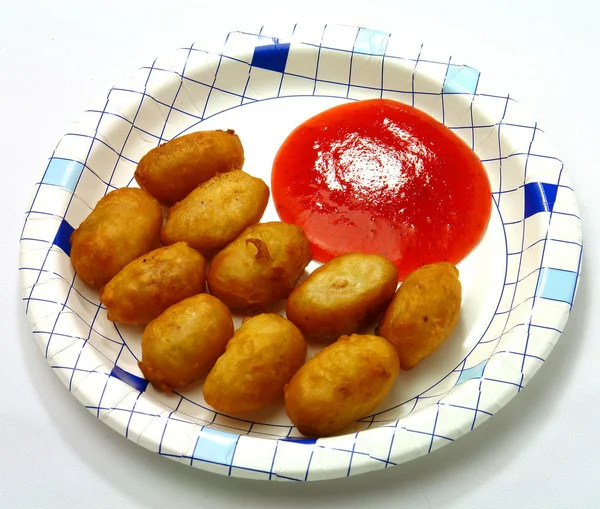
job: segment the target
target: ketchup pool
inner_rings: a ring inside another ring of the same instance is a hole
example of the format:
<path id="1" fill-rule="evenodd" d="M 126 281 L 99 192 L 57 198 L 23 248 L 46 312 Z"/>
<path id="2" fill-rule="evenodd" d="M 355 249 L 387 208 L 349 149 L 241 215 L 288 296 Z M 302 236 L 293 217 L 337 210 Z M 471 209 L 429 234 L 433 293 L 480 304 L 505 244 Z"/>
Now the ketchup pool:
<path id="1" fill-rule="evenodd" d="M 281 220 L 301 226 L 311 243 L 315 259 L 325 262 L 338 255 L 353 252 L 380 254 L 391 260 L 398 268 L 400 280 L 422 265 L 442 261 L 458 262 L 473 248 L 482 235 L 490 217 L 492 204 L 490 184 L 484 166 L 471 148 L 448 128 L 427 114 L 411 106 L 389 99 L 374 99 L 342 104 L 322 112 L 302 123 L 289 135 L 278 151 L 273 164 L 271 188 L 275 205 Z"/>

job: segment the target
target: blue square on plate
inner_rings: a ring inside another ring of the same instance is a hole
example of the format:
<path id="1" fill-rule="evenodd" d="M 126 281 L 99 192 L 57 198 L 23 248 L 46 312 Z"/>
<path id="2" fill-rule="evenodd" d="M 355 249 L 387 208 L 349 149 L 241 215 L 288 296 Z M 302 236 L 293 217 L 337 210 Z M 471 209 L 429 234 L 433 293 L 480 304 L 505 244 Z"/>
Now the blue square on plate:
<path id="1" fill-rule="evenodd" d="M 576 272 L 551 268 L 541 268 L 541 272 L 539 278 L 536 290 L 536 295 L 544 298 L 567 303 L 572 305 L 578 276 Z"/>
<path id="2" fill-rule="evenodd" d="M 111 371 L 110 376 L 118 379 L 124 382 L 128 385 L 142 393 L 147 389 L 148 381 L 141 377 L 132 374 L 115 365 Z"/>
<path id="3" fill-rule="evenodd" d="M 54 239 L 52 243 L 64 251 L 69 256 L 71 247 L 70 240 L 71 235 L 75 229 L 63 218 Z"/>
<path id="4" fill-rule="evenodd" d="M 385 32 L 363 28 L 360 28 L 354 45 L 354 51 L 358 53 L 362 53 L 370 55 L 384 55 L 386 50 L 390 35 L 391 34 Z"/>
<path id="5" fill-rule="evenodd" d="M 547 211 L 552 212 L 556 199 L 558 186 L 554 184 L 539 182 L 531 182 L 524 185 L 524 218 L 527 218 L 537 213 Z"/>
<path id="6" fill-rule="evenodd" d="M 60 186 L 65 188 L 73 192 L 75 188 L 83 169 L 84 165 L 77 161 L 59 158 L 52 158 L 50 161 L 42 179 L 42 183 Z"/>
<path id="7" fill-rule="evenodd" d="M 479 80 L 480 72 L 471 67 L 462 65 L 449 64 L 442 90 L 445 93 L 464 93 L 475 94 Z"/>
<path id="8" fill-rule="evenodd" d="M 463 370 L 460 375 L 455 385 L 459 385 L 469 380 L 477 378 L 481 378 L 485 367 L 489 359 L 485 359 L 485 360 L 472 367 Z"/>
<path id="9" fill-rule="evenodd" d="M 280 43 L 278 38 L 263 37 L 259 36 L 258 40 L 255 47 L 251 64 L 253 66 L 281 73 L 284 73 L 290 49 L 290 43 Z"/>
<path id="10" fill-rule="evenodd" d="M 204 427 L 200 432 L 199 436 L 196 443 L 193 455 L 194 459 L 207 461 L 224 465 L 231 465 L 239 435 Z"/>

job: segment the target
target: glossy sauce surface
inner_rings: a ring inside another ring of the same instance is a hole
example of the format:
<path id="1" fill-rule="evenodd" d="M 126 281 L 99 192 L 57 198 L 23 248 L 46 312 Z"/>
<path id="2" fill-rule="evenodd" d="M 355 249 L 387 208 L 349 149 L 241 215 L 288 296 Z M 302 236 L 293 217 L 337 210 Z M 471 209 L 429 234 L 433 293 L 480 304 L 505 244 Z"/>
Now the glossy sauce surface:
<path id="1" fill-rule="evenodd" d="M 342 104 L 314 116 L 296 128 L 281 146 L 274 161 L 272 176 L 272 195 L 281 220 L 301 226 L 311 243 L 314 257 L 323 263 L 335 256 L 351 252 L 375 253 L 388 257 L 398 268 L 401 281 L 412 271 L 425 264 L 441 261 L 458 262 L 472 249 L 482 235 L 491 213 L 491 192 L 488 177 L 479 158 L 463 141 L 445 126 L 423 112 L 408 105 L 387 99 L 375 99 Z"/>

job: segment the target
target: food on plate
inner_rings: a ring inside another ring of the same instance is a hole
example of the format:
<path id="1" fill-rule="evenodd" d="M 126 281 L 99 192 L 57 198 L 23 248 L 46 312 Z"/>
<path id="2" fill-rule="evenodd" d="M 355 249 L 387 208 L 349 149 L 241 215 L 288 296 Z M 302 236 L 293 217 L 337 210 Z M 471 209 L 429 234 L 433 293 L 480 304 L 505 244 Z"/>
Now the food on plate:
<path id="1" fill-rule="evenodd" d="M 372 254 L 351 253 L 334 258 L 318 268 L 293 290 L 288 299 L 286 309 L 287 316 L 303 333 L 307 338 L 318 339 L 335 339 L 344 334 L 350 334 L 366 326 L 383 312 L 393 297 L 397 286 L 398 272 L 393 263 L 381 256 Z"/>
<path id="2" fill-rule="evenodd" d="M 305 361 L 307 349 L 306 341 L 297 327 L 283 317 L 273 314 L 261 314 L 246 320 L 228 343 L 225 352 L 218 360 L 205 380 L 203 387 L 205 401 L 219 412 L 234 414 L 250 412 L 264 408 L 283 398 L 284 387 Z"/>
<path id="3" fill-rule="evenodd" d="M 138 364 L 145 378 L 158 390 L 166 391 L 184 387 L 201 379 L 212 367 L 225 350 L 226 345 L 234 333 L 232 318 L 227 307 L 216 298 L 207 294 L 199 294 L 183 300 L 171 306 L 146 326 L 142 338 L 142 359 Z"/>
<path id="4" fill-rule="evenodd" d="M 70 237 L 71 249 L 70 256 L 72 264 L 81 280 L 93 287 L 99 288 L 104 285 L 131 261 L 160 245 L 160 231 L 163 220 L 162 210 L 159 203 L 145 191 L 135 188 L 124 188 L 111 191 L 103 197 Z"/>
<path id="5" fill-rule="evenodd" d="M 178 137 L 151 150 L 140 160 L 134 175 L 141 188 L 146 190 L 164 205 L 169 206 L 184 199 L 189 193 L 199 185 L 217 174 L 241 169 L 244 162 L 244 151 L 240 140 L 233 130 L 216 130 L 195 132 Z"/>
<path id="6" fill-rule="evenodd" d="M 130 324 L 146 324 L 155 318 L 172 305 L 184 299 L 205 291 L 205 279 L 206 263 L 202 255 L 184 243 L 180 242 L 166 247 L 159 248 L 140 257 L 125 266 L 100 292 L 100 300 L 106 306 L 109 320 Z"/>
<path id="7" fill-rule="evenodd" d="M 481 237 L 490 217 L 492 203 L 490 183 L 481 161 L 469 146 L 447 127 L 419 109 L 388 99 L 375 99 L 346 103 L 322 112 L 299 125 L 289 136 L 278 151 L 273 165 L 271 190 L 281 220 L 301 226 L 311 242 L 315 259 L 325 262 L 336 256 L 351 252 L 377 253 L 391 260 L 398 267 L 400 280 L 420 266 L 441 260 L 456 263 L 468 253 Z"/>
<path id="8" fill-rule="evenodd" d="M 460 312 L 462 293 L 458 270 L 452 263 L 443 262 L 426 265 L 416 270 L 409 275 L 400 287 L 384 315 L 377 332 L 395 346 L 399 356 L 401 368 L 405 370 L 411 369 L 433 352 L 450 336 L 458 321 Z"/>
<path id="9" fill-rule="evenodd" d="M 350 336 L 343 336 L 319 352 L 299 369 L 285 388 L 285 406 L 288 417 L 301 433 L 308 436 L 328 436 L 341 430 L 348 425 L 373 411 L 380 403 L 390 390 L 399 372 L 398 354 L 389 342 L 379 336 L 354 334 Z"/>
<path id="10" fill-rule="evenodd" d="M 279 222 L 269 222 L 249 226 L 236 239 L 217 254 L 212 260 L 207 277 L 210 292 L 232 309 L 255 312 L 263 310 L 278 301 L 287 297 L 293 289 L 297 281 L 312 258 L 309 242 L 301 229 L 297 226 Z"/>
<path id="11" fill-rule="evenodd" d="M 171 208 L 165 225 L 162 231 L 161 237 L 164 244 L 172 244 L 183 240 L 206 256 L 211 256 L 235 239 L 246 227 L 258 222 L 262 216 L 267 205 L 269 197 L 269 188 L 261 179 L 253 177 L 242 171 L 235 170 L 230 172 L 217 175 L 195 189 L 184 199 Z"/>

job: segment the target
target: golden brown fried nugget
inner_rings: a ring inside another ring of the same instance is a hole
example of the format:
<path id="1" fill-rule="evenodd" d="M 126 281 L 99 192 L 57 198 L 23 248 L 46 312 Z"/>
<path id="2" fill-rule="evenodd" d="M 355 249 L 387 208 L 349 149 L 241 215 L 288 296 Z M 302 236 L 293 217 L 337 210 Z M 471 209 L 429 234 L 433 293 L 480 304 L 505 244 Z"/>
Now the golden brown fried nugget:
<path id="1" fill-rule="evenodd" d="M 104 285 L 131 261 L 160 245 L 160 231 L 163 220 L 162 210 L 159 203 L 145 191 L 135 188 L 122 188 L 110 192 L 100 200 L 90 214 L 72 234 L 70 239 L 71 247 L 70 257 L 77 274 L 86 284 L 98 288 Z"/>
<path id="2" fill-rule="evenodd" d="M 377 332 L 393 344 L 398 352 L 401 368 L 407 370 L 413 368 L 423 359 L 432 353 L 450 336 L 458 321 L 462 295 L 458 269 L 452 263 L 442 262 L 424 266 L 410 273 L 397 292 L 392 302 L 386 311 Z"/>
<path id="3" fill-rule="evenodd" d="M 164 205 L 170 206 L 186 197 L 191 191 L 217 174 L 241 169 L 244 162 L 244 152 L 239 137 L 231 130 L 223 130 L 196 132 L 176 138 L 151 150 L 140 160 L 135 173 L 135 178 L 141 188 L 146 190 Z"/>
<path id="4" fill-rule="evenodd" d="M 310 436 L 326 436 L 337 432 L 358 419 L 373 411 L 380 403 L 390 390 L 399 372 L 399 364 L 396 351 L 390 343 L 378 336 L 354 334 L 350 336 L 343 336 L 319 352 L 299 369 L 285 388 L 285 407 L 289 418 L 302 434 Z"/>
<path id="5" fill-rule="evenodd" d="M 106 307 L 109 320 L 130 324 L 146 324 L 155 318 L 170 306 L 184 299 L 205 291 L 205 278 L 206 262 L 200 253 L 181 242 L 173 245 L 157 249 L 138 258 L 126 266 L 101 290 L 100 300 Z"/>
<path id="6" fill-rule="evenodd" d="M 304 364 L 307 348 L 306 341 L 297 327 L 281 316 L 272 314 L 261 314 L 246 320 L 227 345 L 226 351 L 218 360 L 206 379 L 203 387 L 205 401 L 218 411 L 233 414 L 250 412 L 264 408 L 274 403 L 283 397 L 283 390 L 294 374 Z"/>
<path id="7" fill-rule="evenodd" d="M 308 338 L 321 339 L 335 339 L 344 334 L 350 334 L 365 326 L 383 312 L 393 296 L 397 286 L 398 272 L 393 263 L 379 255 L 352 253 L 334 258 L 317 269 L 290 294 L 286 309 L 287 316 Z"/>
<path id="8" fill-rule="evenodd" d="M 158 390 L 170 390 L 183 387 L 197 381 L 209 371 L 224 351 L 227 343 L 234 333 L 232 318 L 227 307 L 214 297 L 206 294 L 200 294 L 186 299 L 170 307 L 146 326 L 142 338 L 142 359 L 138 364 L 144 376 Z"/>
<path id="9" fill-rule="evenodd" d="M 214 254 L 235 239 L 246 227 L 258 222 L 263 214 L 269 200 L 269 190 L 266 184 L 260 179 L 253 177 L 242 171 L 234 171 L 217 175 L 195 189 L 183 200 L 171 208 L 161 235 L 163 243 L 168 245 L 183 240 L 206 256 Z"/>
<path id="10" fill-rule="evenodd" d="M 282 222 L 271 222 L 253 225 L 247 228 L 233 242 L 228 245 L 213 258 L 207 277 L 210 292 L 232 309 L 247 311 L 261 311 L 278 301 L 287 297 L 293 289 L 297 281 L 312 258 L 309 241 L 300 227 Z"/>

